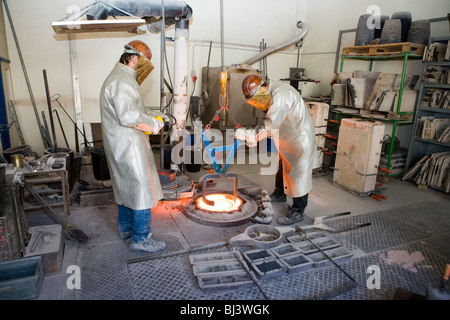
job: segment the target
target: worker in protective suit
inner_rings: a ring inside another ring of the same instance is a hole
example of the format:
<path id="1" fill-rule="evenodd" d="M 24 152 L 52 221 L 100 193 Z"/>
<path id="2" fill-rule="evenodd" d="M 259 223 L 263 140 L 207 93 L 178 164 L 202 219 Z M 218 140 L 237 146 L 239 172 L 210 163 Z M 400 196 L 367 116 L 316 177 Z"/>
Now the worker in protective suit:
<path id="1" fill-rule="evenodd" d="M 144 42 L 136 40 L 127 44 L 123 53 L 113 69 L 107 77 L 101 89 L 100 97 L 103 143 L 106 157 L 110 172 L 115 201 L 118 205 L 118 228 L 122 241 L 131 237 L 130 248 L 135 251 L 157 252 L 165 249 L 165 243 L 153 240 L 150 226 L 151 216 L 151 209 L 157 205 L 159 200 L 163 198 L 163 193 L 153 155 L 147 134 L 151 133 L 156 134 L 164 127 L 164 119 L 162 114 L 150 115 L 146 113 L 139 86 L 148 75 L 154 67 L 151 62 L 152 53 Z"/>
<path id="2" fill-rule="evenodd" d="M 266 83 L 259 75 L 253 74 L 248 76 L 243 80 L 242 88 L 246 102 L 254 107 L 259 109 L 266 113 L 266 117 L 260 130 L 240 128 L 236 130 L 235 138 L 246 141 L 247 145 L 254 146 L 258 141 L 268 137 L 275 132 L 278 132 L 278 139 L 274 139 L 277 148 L 281 159 L 278 174 L 277 172 L 275 191 L 270 195 L 271 201 L 286 201 L 286 195 L 292 197 L 293 203 L 285 217 L 281 217 L 276 221 L 282 225 L 289 225 L 302 220 L 304 211 L 308 202 L 308 194 L 312 189 L 312 176 L 313 160 L 316 155 L 315 127 L 311 115 L 298 91 L 290 85 L 280 82 Z"/>

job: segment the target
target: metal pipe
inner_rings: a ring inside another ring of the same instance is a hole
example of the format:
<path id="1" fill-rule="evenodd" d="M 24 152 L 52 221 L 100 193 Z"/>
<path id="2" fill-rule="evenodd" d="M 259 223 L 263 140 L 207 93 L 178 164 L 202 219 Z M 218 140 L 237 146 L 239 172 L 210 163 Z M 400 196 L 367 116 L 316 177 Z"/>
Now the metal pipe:
<path id="1" fill-rule="evenodd" d="M 52 132 L 53 140 L 53 146 L 55 149 L 55 153 L 57 149 L 57 144 L 56 133 L 53 118 L 51 103 L 51 101 L 48 84 L 47 73 L 45 69 L 43 71 L 44 81 L 46 93 L 48 107 L 49 117 Z"/>
<path id="2" fill-rule="evenodd" d="M 188 67 L 188 52 L 189 20 L 177 20 L 175 26 L 175 54 L 174 69 L 175 73 L 174 78 L 174 109 L 173 114 L 176 120 L 175 130 L 184 130 L 186 125 L 187 101 Z"/>
<path id="3" fill-rule="evenodd" d="M 59 123 L 61 131 L 62 131 L 63 137 L 65 141 L 67 148 L 70 148 L 69 144 L 67 140 L 63 126 L 61 121 L 57 110 L 55 109 L 54 108 L 53 113 L 54 111 L 57 117 L 57 119 Z"/>
<path id="4" fill-rule="evenodd" d="M 161 10 L 161 37 L 160 60 L 160 112 L 164 112 L 165 103 L 164 102 L 165 93 L 164 90 L 164 80 L 165 82 L 164 73 L 164 57 L 166 53 L 165 40 L 165 28 L 162 26 L 165 26 L 165 15 L 164 0 L 161 0 L 162 7 Z M 164 149 L 165 144 L 164 135 L 164 125 L 160 132 L 160 168 L 164 168 Z"/>
<path id="5" fill-rule="evenodd" d="M 188 44 L 189 30 L 189 20 L 176 20 L 175 24 L 174 47 L 174 53 L 175 57 L 174 66 L 173 102 L 173 115 L 176 121 L 176 123 L 172 126 L 171 143 L 173 150 L 180 143 L 184 143 L 185 135 L 186 123 L 188 104 L 188 94 L 187 90 L 188 80 L 188 54 L 189 48 Z M 180 154 L 182 160 L 184 158 L 184 154 Z"/>
<path id="6" fill-rule="evenodd" d="M 252 58 L 244 62 L 244 64 L 251 65 L 268 56 L 276 52 L 284 49 L 302 40 L 306 35 L 308 31 L 308 26 L 304 23 L 300 21 L 296 24 L 298 28 L 302 29 L 302 32 L 297 36 L 293 39 L 284 43 L 282 43 L 276 46 L 263 51 L 258 54 Z"/>

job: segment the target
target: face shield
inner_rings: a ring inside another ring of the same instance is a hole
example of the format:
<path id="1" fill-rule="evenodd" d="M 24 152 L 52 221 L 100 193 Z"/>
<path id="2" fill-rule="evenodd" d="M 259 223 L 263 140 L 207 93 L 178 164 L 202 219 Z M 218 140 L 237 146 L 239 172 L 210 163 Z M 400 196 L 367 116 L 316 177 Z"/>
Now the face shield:
<path id="1" fill-rule="evenodd" d="M 150 55 L 150 58 L 145 55 L 137 50 L 133 47 L 131 45 L 127 44 L 128 45 L 124 45 L 125 49 L 124 53 L 128 53 L 137 54 L 139 57 L 136 67 L 136 71 L 137 79 L 138 84 L 141 85 L 146 78 L 154 68 L 154 65 L 151 63 L 150 59 L 151 57 L 151 53 L 146 55 Z"/>
<path id="2" fill-rule="evenodd" d="M 246 102 L 256 108 L 262 111 L 266 111 L 270 105 L 271 100 L 271 96 L 269 92 L 261 86 L 260 86 L 255 93 L 252 98 L 248 99 L 246 99 Z"/>

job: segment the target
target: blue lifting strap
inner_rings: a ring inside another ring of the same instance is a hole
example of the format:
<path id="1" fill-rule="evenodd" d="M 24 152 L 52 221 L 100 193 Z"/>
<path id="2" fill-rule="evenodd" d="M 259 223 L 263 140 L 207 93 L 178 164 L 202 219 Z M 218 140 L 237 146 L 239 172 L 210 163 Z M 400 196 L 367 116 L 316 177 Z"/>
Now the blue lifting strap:
<path id="1" fill-rule="evenodd" d="M 201 135 L 207 151 L 211 159 L 214 168 L 216 173 L 220 175 L 225 175 L 237 149 L 240 142 L 240 140 L 236 139 L 233 145 L 217 147 L 212 147 L 206 136 L 206 131 L 203 130 Z M 225 151 L 230 151 L 226 159 L 224 166 L 221 169 L 215 156 L 215 152 L 222 152 Z"/>

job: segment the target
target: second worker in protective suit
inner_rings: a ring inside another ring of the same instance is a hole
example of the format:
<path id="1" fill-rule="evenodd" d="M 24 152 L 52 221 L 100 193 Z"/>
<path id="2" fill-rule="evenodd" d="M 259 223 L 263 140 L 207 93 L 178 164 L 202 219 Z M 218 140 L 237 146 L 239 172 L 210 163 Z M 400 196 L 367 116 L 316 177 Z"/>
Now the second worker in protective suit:
<path id="1" fill-rule="evenodd" d="M 153 240 L 150 225 L 151 215 L 151 209 L 157 205 L 159 200 L 163 198 L 163 193 L 147 133 L 158 133 L 164 125 L 162 114 L 154 115 L 147 114 L 144 105 L 139 86 L 154 67 L 150 62 L 152 55 L 147 45 L 141 41 L 135 40 L 127 44 L 123 53 L 113 69 L 105 80 L 100 93 L 100 102 L 102 126 L 103 145 L 111 177 L 115 201 L 118 205 L 118 227 L 121 239 L 125 240 L 131 237 L 131 250 L 154 252 L 165 250 L 165 242 Z"/>
<path id="2" fill-rule="evenodd" d="M 245 140 L 249 146 L 254 146 L 259 141 L 277 132 L 279 138 L 274 140 L 281 159 L 274 192 L 271 196 L 271 201 L 286 201 L 286 195 L 292 197 L 293 203 L 285 217 L 278 218 L 277 223 L 284 225 L 289 225 L 302 220 L 304 211 L 308 202 L 308 194 L 312 189 L 312 176 L 313 160 L 316 155 L 316 143 L 314 122 L 299 92 L 290 85 L 280 82 L 266 83 L 259 75 L 253 74 L 248 76 L 243 80 L 242 88 L 246 102 L 256 108 L 266 112 L 266 117 L 260 130 L 240 128 L 236 130 L 235 139 Z"/>

